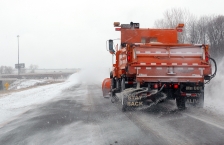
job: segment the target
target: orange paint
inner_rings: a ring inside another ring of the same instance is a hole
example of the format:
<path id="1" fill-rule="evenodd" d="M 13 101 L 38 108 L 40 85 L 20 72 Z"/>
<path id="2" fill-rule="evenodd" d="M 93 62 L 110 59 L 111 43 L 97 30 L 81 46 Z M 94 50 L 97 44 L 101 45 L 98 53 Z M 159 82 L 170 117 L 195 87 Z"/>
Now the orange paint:
<path id="1" fill-rule="evenodd" d="M 184 82 L 204 82 L 204 76 L 208 76 L 211 75 L 211 63 L 207 60 L 209 55 L 209 45 L 182 44 L 178 42 L 178 35 L 181 35 L 180 29 L 184 28 L 184 24 L 179 24 L 176 28 L 170 29 L 161 29 L 139 28 L 139 23 L 121 24 L 116 22 L 114 26 L 118 28 L 121 35 L 121 44 L 119 48 L 115 54 L 115 64 L 113 64 L 113 77 L 117 79 L 121 79 L 123 77 L 133 79 L 136 83 L 147 82 L 159 83 L 164 82 L 173 82 L 177 83 Z M 110 89 L 110 83 L 102 86 L 103 90 Z M 104 80 L 105 82 L 108 78 Z"/>
<path id="2" fill-rule="evenodd" d="M 111 83 L 111 79 L 109 78 L 105 78 L 102 83 L 102 88 L 103 96 L 106 96 L 110 91 Z"/>

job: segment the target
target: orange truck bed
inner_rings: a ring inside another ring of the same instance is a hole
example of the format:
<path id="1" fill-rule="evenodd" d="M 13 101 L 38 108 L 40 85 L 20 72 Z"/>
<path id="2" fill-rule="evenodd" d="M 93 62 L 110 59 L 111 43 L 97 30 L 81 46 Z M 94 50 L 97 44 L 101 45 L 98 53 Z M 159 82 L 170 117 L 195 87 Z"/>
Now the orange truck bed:
<path id="1" fill-rule="evenodd" d="M 198 82 L 204 82 L 204 76 L 211 75 L 211 66 L 208 60 L 208 56 L 209 52 L 208 49 L 208 45 L 181 44 L 179 44 L 177 39 L 179 27 L 175 29 L 158 29 L 132 28 L 128 28 L 127 25 L 121 25 L 119 31 L 121 31 L 121 45 L 120 49 L 116 53 L 116 62 L 114 65 L 114 76 L 120 78 L 121 75 L 125 73 L 128 75 L 135 75 L 137 82 Z M 135 24 L 139 26 L 138 22 L 133 24 Z"/>
<path id="2" fill-rule="evenodd" d="M 176 45 L 178 46 L 165 44 L 158 46 L 154 45 L 148 46 L 145 44 L 137 44 L 132 46 L 132 61 L 128 67 L 128 74 L 136 74 L 136 81 L 141 82 L 199 82 L 204 82 L 204 76 L 211 74 L 211 67 L 209 63 L 205 59 L 205 50 L 208 46 L 200 45 L 192 45 L 186 46 Z M 120 60 L 119 66 L 125 65 Z M 120 58 L 122 58 L 123 54 L 120 54 Z"/>

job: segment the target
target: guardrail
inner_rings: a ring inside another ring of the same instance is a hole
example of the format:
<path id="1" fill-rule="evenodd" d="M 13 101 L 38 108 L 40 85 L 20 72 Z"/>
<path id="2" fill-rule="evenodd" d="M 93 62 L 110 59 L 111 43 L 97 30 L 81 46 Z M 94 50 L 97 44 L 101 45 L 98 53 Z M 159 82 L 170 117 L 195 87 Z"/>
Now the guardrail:
<path id="1" fill-rule="evenodd" d="M 66 78 L 72 74 L 77 72 L 75 72 L 75 71 L 73 72 L 59 72 L 43 73 L 26 73 L 18 75 L 19 74 L 5 74 L 1 75 L 1 76 L 0 80 L 2 78 L 13 78 L 22 79 L 20 78 L 27 79 L 38 79 L 51 78 L 55 79 L 62 78 Z"/>

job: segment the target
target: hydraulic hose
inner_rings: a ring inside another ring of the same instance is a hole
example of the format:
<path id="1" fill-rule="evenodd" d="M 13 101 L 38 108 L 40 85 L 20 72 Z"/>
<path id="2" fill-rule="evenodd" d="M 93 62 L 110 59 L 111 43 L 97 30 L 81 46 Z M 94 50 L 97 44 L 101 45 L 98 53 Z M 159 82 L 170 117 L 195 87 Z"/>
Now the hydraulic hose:
<path id="1" fill-rule="evenodd" d="M 212 79 L 216 76 L 217 70 L 217 66 L 216 62 L 213 58 L 209 57 L 210 60 L 212 60 L 215 66 L 215 71 L 211 76 L 210 80 L 209 80 L 204 84 L 208 84 L 211 80 Z"/>
<path id="2" fill-rule="evenodd" d="M 211 79 L 215 77 L 216 75 L 217 70 L 217 66 L 216 62 L 213 58 L 209 57 L 209 60 L 210 58 L 213 62 L 215 66 L 215 72 L 211 75 Z"/>

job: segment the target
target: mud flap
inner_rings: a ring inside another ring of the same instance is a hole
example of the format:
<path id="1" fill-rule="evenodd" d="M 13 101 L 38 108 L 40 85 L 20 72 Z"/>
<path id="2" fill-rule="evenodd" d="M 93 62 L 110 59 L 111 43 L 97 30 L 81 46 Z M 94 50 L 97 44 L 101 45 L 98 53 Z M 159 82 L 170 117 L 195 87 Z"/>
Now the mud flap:
<path id="1" fill-rule="evenodd" d="M 150 99 L 146 97 L 136 96 L 134 94 L 129 96 L 122 96 L 125 98 L 122 98 L 122 111 L 126 111 L 128 108 L 132 108 L 141 107 L 145 105 L 149 106 L 147 107 L 152 107 L 150 106 L 155 105 L 161 101 L 165 100 L 167 96 L 163 93 L 159 92 L 155 94 L 151 96 L 150 95 Z"/>
<path id="2" fill-rule="evenodd" d="M 201 108 L 203 108 L 204 104 L 204 91 L 203 89 L 200 93 L 196 93 L 193 95 L 186 96 L 186 107 L 190 107 L 191 106 Z"/>
<path id="3" fill-rule="evenodd" d="M 187 97 L 186 100 L 186 106 L 188 107 L 189 106 L 193 106 L 199 108 L 203 108 L 204 104 L 204 93 L 203 92 L 197 95 L 199 96 L 196 97 Z"/>

